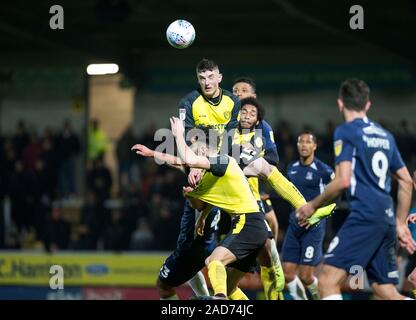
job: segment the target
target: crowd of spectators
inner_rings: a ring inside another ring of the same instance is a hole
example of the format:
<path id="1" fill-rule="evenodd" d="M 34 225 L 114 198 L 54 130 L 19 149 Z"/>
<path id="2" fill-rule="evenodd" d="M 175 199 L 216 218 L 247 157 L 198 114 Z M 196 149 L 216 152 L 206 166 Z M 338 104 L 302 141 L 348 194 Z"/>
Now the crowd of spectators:
<path id="1" fill-rule="evenodd" d="M 8 249 L 26 248 L 30 242 L 33 247 L 51 251 L 62 250 L 172 250 L 175 246 L 183 207 L 182 186 L 186 185 L 186 176 L 180 172 L 154 163 L 151 159 L 139 157 L 130 150 L 135 143 L 141 143 L 152 148 L 156 147 L 154 140 L 155 127 L 151 126 L 140 136 L 135 136 L 132 128 L 128 127 L 116 142 L 114 150 L 117 161 L 117 176 L 108 168 L 104 155 L 108 148 L 105 134 L 99 130 L 99 123 L 95 121 L 88 133 L 89 141 L 96 139 L 94 146 L 87 148 L 82 132 L 74 132 L 69 122 L 65 122 L 60 130 L 54 131 L 46 127 L 41 135 L 28 130 L 22 121 L 17 124 L 14 135 L 0 137 L 0 188 L 2 221 L 0 225 L 0 247 Z M 274 130 L 280 158 L 279 167 L 284 173 L 288 164 L 297 158 L 296 141 L 297 133 L 286 121 L 279 121 Z M 393 132 L 404 159 L 410 170 L 415 170 L 416 163 L 416 135 L 406 120 L 396 127 L 382 123 Z M 317 157 L 329 164 L 333 163 L 332 139 L 335 123 L 328 122 L 323 131 L 317 132 L 318 144 Z M 281 243 L 291 209 L 283 200 L 272 194 L 273 205 L 278 216 Z M 333 217 L 330 229 L 336 230 L 347 213 L 346 209 Z M 85 163 L 81 183 L 77 183 L 76 162 Z M 11 221 L 5 222 L 5 199 L 9 200 Z M 67 199 L 78 199 L 79 205 L 71 209 Z M 312 126 L 304 126 L 307 130 L 315 131 Z M 329 238 L 334 231 L 328 233 Z"/>

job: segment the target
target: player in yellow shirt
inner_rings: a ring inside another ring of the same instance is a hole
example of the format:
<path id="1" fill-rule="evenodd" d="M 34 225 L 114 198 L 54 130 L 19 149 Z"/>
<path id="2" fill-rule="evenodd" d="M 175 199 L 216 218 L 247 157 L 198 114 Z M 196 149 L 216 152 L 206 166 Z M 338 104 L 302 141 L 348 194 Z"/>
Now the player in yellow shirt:
<path id="1" fill-rule="evenodd" d="M 245 272 L 227 272 L 224 266 L 232 264 L 233 270 L 247 270 L 256 263 L 256 257 L 259 251 L 263 246 L 268 236 L 268 230 L 263 216 L 260 212 L 258 204 L 245 177 L 236 160 L 228 155 L 220 155 L 217 150 L 217 141 L 211 144 L 199 140 L 188 147 L 183 136 L 184 130 L 181 120 L 175 117 L 171 119 L 172 131 L 176 139 L 179 157 L 161 153 L 151 150 L 139 144 L 133 147 L 140 155 L 153 157 L 165 161 L 169 164 L 178 167 L 184 166 L 203 169 L 204 173 L 201 180 L 195 189 L 188 187 L 184 188 L 185 194 L 194 208 L 202 212 L 197 221 L 196 231 L 199 236 L 203 236 L 205 220 L 213 206 L 220 207 L 229 214 L 234 217 L 232 229 L 219 245 L 205 261 L 208 268 L 208 275 L 212 284 L 215 296 L 224 299 L 228 296 L 235 299 L 235 291 L 241 292 L 236 286 Z"/>
<path id="2" fill-rule="evenodd" d="M 172 131 L 175 137 L 180 159 L 188 166 L 205 170 L 203 177 L 195 189 L 186 193 L 186 197 L 190 200 L 193 207 L 202 211 L 195 229 L 200 236 L 204 233 L 205 220 L 213 205 L 218 207 L 234 217 L 231 231 L 205 261 L 208 268 L 208 275 L 213 288 L 215 297 L 226 299 L 236 288 L 239 281 L 239 277 L 234 277 L 232 283 L 229 279 L 227 291 L 227 273 L 225 267 L 236 261 L 236 267 L 245 264 L 254 265 L 257 254 L 267 239 L 268 233 L 265 221 L 259 210 L 258 204 L 242 171 L 234 158 L 226 155 L 219 155 L 217 151 L 217 144 L 212 145 L 203 141 L 196 141 L 191 148 L 196 151 L 198 155 L 187 146 L 183 136 L 184 131 L 181 121 L 173 116 L 171 120 Z M 241 278 L 245 273 L 239 273 Z"/>
<path id="3" fill-rule="evenodd" d="M 276 143 L 275 144 L 273 130 L 268 122 L 263 117 L 255 124 L 253 129 L 261 130 L 261 140 L 257 139 L 261 145 L 262 158 L 263 156 L 266 161 L 275 166 L 276 166 L 279 160 Z M 245 77 L 241 77 L 234 80 L 232 91 L 234 95 L 238 97 L 240 101 L 246 98 L 257 98 L 256 85 L 252 78 Z M 272 231 L 275 239 L 277 242 L 278 234 L 278 223 L 277 218 L 272 206 L 270 199 L 262 201 L 262 203 L 267 221 Z M 255 183 L 255 177 L 248 180 Z M 253 138 L 250 143 L 254 145 L 255 142 Z M 242 123 L 240 117 L 240 128 Z M 252 133 L 254 130 L 251 130 Z"/>
<path id="4" fill-rule="evenodd" d="M 264 112 L 258 100 L 252 97 L 241 99 L 240 102 L 241 106 L 239 126 L 235 133 L 233 141 L 233 147 L 246 146 L 253 147 L 257 154 L 264 158 L 265 151 L 264 144 L 264 133 L 262 129 L 257 129 L 260 122 L 262 122 Z M 284 274 L 277 249 L 276 244 L 272 230 L 270 230 L 269 237 L 266 242 L 257 259 L 260 265 L 260 274 L 265 294 L 266 300 L 279 300 L 284 298 L 282 292 L 284 288 L 285 282 Z M 259 191 L 259 182 L 257 176 L 248 176 L 247 178 L 253 193 L 258 203 L 262 213 L 264 213 L 266 220 L 271 228 L 274 223 L 277 228 L 277 220 L 275 216 L 270 223 L 266 215 L 266 211 L 261 199 Z M 274 216 L 274 211 L 268 213 Z M 240 164 L 240 168 L 245 166 Z"/>

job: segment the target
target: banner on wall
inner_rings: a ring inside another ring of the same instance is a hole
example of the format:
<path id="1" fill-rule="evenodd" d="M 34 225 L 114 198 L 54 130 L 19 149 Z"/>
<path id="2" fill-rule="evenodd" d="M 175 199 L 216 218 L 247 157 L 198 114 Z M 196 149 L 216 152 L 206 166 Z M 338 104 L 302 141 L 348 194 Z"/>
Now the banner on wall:
<path id="1" fill-rule="evenodd" d="M 57 265 L 62 267 L 63 273 L 64 285 L 77 286 L 129 286 L 154 287 L 157 276 L 160 268 L 166 258 L 167 254 L 127 254 L 123 253 L 117 254 L 83 253 L 59 254 L 26 254 L 23 252 L 0 252 L 0 285 L 24 285 L 49 286 L 50 279 L 54 275 L 52 266 Z"/>

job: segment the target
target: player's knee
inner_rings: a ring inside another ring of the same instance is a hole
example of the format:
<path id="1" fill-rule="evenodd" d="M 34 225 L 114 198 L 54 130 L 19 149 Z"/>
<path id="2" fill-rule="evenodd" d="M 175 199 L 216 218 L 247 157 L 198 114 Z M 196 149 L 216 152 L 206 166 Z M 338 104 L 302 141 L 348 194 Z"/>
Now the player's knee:
<path id="1" fill-rule="evenodd" d="M 270 165 L 267 161 L 264 160 L 262 163 L 262 171 L 267 178 L 271 173 L 274 167 L 275 166 Z"/>
<path id="2" fill-rule="evenodd" d="M 292 282 L 295 279 L 296 275 L 296 269 L 294 268 L 288 267 L 286 263 L 283 264 L 283 269 L 286 283 Z"/>
<path id="3" fill-rule="evenodd" d="M 323 289 L 335 287 L 337 286 L 337 280 L 329 273 L 324 271 L 320 274 L 319 279 L 319 284 L 320 288 L 324 288 Z"/>
<path id="4" fill-rule="evenodd" d="M 261 250 L 258 255 L 257 258 L 258 263 L 262 266 L 271 267 L 273 262 L 272 257 L 272 255 L 270 241 L 266 241 L 266 243 Z"/>
<path id="5" fill-rule="evenodd" d="M 308 285 L 312 283 L 314 279 L 313 272 L 308 270 L 302 270 L 302 267 L 299 271 L 299 277 L 303 284 Z"/>

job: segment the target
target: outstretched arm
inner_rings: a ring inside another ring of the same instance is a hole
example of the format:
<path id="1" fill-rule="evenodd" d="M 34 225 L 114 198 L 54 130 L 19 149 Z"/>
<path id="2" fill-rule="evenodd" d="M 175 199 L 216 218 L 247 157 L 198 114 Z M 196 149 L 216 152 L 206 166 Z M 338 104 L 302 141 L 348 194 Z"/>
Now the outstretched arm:
<path id="1" fill-rule="evenodd" d="M 168 154 L 167 154 L 152 150 L 143 145 L 139 144 L 135 144 L 131 149 L 131 150 L 135 150 L 136 154 L 138 154 L 145 157 L 151 157 L 157 160 L 182 171 L 185 172 L 185 164 L 178 157 Z"/>
<path id="2" fill-rule="evenodd" d="M 180 119 L 176 117 L 171 117 L 170 119 L 172 132 L 175 137 L 176 142 L 180 159 L 186 165 L 192 168 L 210 169 L 210 163 L 207 157 L 201 156 L 197 156 L 187 145 L 184 138 L 184 128 Z"/>
<path id="3" fill-rule="evenodd" d="M 393 176 L 398 182 L 397 204 L 396 213 L 396 226 L 397 234 L 399 241 L 400 245 L 406 249 L 410 254 L 414 253 L 416 249 L 416 243 L 413 239 L 410 231 L 408 225 L 407 221 L 408 213 L 410 209 L 412 192 L 412 180 L 409 172 L 406 167 L 402 167 L 402 168 L 396 171 Z"/>
<path id="4" fill-rule="evenodd" d="M 296 209 L 296 215 L 301 225 L 305 223 L 306 219 L 310 217 L 316 209 L 331 202 L 334 199 L 341 195 L 344 190 L 350 186 L 350 182 L 352 174 L 352 163 L 349 161 L 342 161 L 336 167 L 336 172 L 335 177 L 325 188 L 323 193 L 318 196 L 300 208 Z"/>

